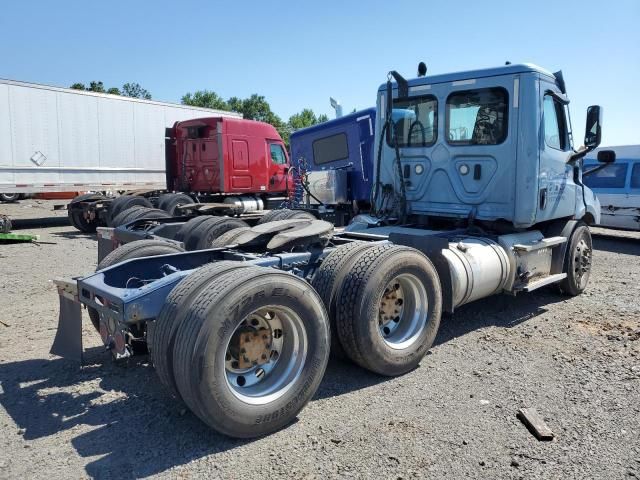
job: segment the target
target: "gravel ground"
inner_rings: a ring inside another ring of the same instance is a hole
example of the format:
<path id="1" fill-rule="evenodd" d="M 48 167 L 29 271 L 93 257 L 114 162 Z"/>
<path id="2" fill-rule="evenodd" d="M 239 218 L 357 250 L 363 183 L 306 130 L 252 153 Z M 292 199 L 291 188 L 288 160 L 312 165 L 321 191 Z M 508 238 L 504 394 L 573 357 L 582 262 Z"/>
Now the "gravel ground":
<path id="1" fill-rule="evenodd" d="M 461 308 L 452 318 L 445 318 L 433 348 L 417 370 L 396 379 L 381 378 L 349 364 L 331 361 L 321 388 L 293 425 L 268 437 L 251 441 L 232 440 L 214 433 L 166 394 L 144 357 L 127 365 L 116 364 L 100 349 L 98 336 L 85 326 L 88 364 L 82 369 L 48 354 L 57 324 L 57 295 L 50 279 L 92 272 L 96 262 L 96 237 L 81 234 L 62 222 L 66 212 L 51 212 L 52 205 L 61 201 L 24 201 L 19 204 L 0 205 L 0 210 L 16 219 L 51 216 L 47 228 L 20 230 L 41 234 L 40 244 L 0 245 L 0 470 L 0 478 L 157 477 L 263 478 L 278 476 L 312 478 L 423 478 L 623 478 L 640 476 L 640 234 L 602 231 L 595 238 L 594 268 L 587 293 L 569 300 L 549 289 L 515 297 L 492 297 Z M 515 416 L 519 407 L 535 407 L 557 436 L 552 442 L 538 442 Z"/>

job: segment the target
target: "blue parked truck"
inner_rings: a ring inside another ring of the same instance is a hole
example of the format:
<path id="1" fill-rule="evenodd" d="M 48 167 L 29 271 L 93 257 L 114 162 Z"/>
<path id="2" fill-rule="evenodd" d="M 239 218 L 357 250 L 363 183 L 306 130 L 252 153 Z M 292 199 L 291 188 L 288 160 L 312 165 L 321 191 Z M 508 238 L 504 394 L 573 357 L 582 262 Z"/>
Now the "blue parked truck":
<path id="1" fill-rule="evenodd" d="M 250 437 L 268 434 L 290 423 L 313 396 L 323 376 L 330 352 L 344 357 L 369 370 L 390 377 L 416 369 L 435 340 L 443 311 L 452 313 L 461 305 L 495 294 L 518 294 L 554 284 L 565 295 L 578 295 L 588 287 L 593 255 L 589 226 L 600 221 L 600 204 L 583 181 L 582 158 L 601 143 L 601 107 L 588 107 L 583 150 L 574 151 L 568 115 L 569 100 L 562 75 L 528 64 L 407 79 L 393 70 L 377 93 L 370 213 L 359 215 L 342 234 L 334 232 L 332 224 L 312 218 L 290 218 L 230 230 L 215 240 L 211 249 L 184 252 L 180 243 L 157 239 L 134 241 L 114 250 L 102 260 L 96 272 L 78 279 L 56 281 L 61 303 L 58 331 L 51 352 L 64 356 L 76 355 L 81 347 L 82 305 L 116 359 L 149 350 L 158 377 L 172 395 L 212 428 L 234 437 Z M 597 158 L 602 166 L 615 161 L 615 152 L 600 151 Z M 182 228 L 169 222 L 161 228 Z"/>
<path id="2" fill-rule="evenodd" d="M 372 180 L 375 119 L 376 113 L 375 108 L 369 108 L 294 132 L 290 138 L 290 145 L 293 176 L 295 184 L 294 192 L 295 200 L 294 206 L 318 211 L 323 219 L 329 220 L 337 226 L 344 226 L 355 213 L 369 212 Z"/>

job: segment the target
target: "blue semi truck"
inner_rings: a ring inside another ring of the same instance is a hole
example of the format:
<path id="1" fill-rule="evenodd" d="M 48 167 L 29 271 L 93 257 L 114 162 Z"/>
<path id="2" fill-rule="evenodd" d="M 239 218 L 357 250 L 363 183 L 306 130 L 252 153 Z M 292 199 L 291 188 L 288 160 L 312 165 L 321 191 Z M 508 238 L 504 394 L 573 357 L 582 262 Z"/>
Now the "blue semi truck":
<path id="1" fill-rule="evenodd" d="M 294 132 L 290 138 L 291 161 L 295 186 L 293 207 L 309 209 L 320 212 L 322 218 L 330 221 L 337 226 L 344 226 L 356 213 L 369 211 L 372 184 L 375 122 L 376 116 L 375 108 L 369 108 Z"/>
<path id="2" fill-rule="evenodd" d="M 370 209 L 343 232 L 305 212 L 296 212 L 252 226 L 242 225 L 214 238 L 207 249 L 186 251 L 176 236 L 189 222 L 169 219 L 148 220 L 143 226 L 152 239 L 134 241 L 114 250 L 101 261 L 96 272 L 80 278 L 56 281 L 61 302 L 59 326 L 51 353 L 77 358 L 82 338 L 81 306 L 85 306 L 106 347 L 119 359 L 149 350 L 156 372 L 167 390 L 209 426 L 227 435 L 246 438 L 268 434 L 290 423 L 316 392 L 325 370 L 330 352 L 348 358 L 361 367 L 381 375 L 396 376 L 416 369 L 435 340 L 443 313 L 453 313 L 459 306 L 495 294 L 516 295 L 552 285 L 568 296 L 580 295 L 588 286 L 593 256 L 589 226 L 600 222 L 600 203 L 583 181 L 583 158 L 601 143 L 602 109 L 595 105 L 587 108 L 584 149 L 574 150 L 568 111 L 569 100 L 561 72 L 552 73 L 534 65 L 525 64 L 406 79 L 393 70 L 377 92 L 373 150 L 361 160 L 372 159 L 372 176 L 359 176 L 357 163 L 346 159 L 363 142 L 333 144 L 325 132 L 294 155 L 321 168 L 333 163 L 357 177 L 351 192 L 355 201 L 366 201 L 365 191 L 370 188 Z M 615 161 L 615 152 L 598 151 L 599 169 Z M 203 222 L 238 222 L 237 218 L 221 217 Z M 328 149 L 315 156 L 314 143 Z M 309 181 L 307 194 L 314 194 L 313 182 Z M 367 122 L 356 120 L 367 134 Z"/>

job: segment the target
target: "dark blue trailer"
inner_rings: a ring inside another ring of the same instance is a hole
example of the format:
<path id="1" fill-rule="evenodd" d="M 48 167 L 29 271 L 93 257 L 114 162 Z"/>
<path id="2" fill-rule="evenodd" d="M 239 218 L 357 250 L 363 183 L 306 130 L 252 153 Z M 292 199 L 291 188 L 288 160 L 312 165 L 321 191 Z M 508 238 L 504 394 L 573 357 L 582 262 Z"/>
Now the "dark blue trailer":
<path id="1" fill-rule="evenodd" d="M 302 196 L 307 200 L 307 204 L 333 206 L 347 204 L 354 206 L 353 210 L 368 210 L 369 206 L 373 168 L 375 120 L 376 114 L 375 108 L 369 108 L 307 128 L 294 132 L 290 138 L 292 166 L 306 177 L 308 190 L 315 198 L 302 192 Z"/>

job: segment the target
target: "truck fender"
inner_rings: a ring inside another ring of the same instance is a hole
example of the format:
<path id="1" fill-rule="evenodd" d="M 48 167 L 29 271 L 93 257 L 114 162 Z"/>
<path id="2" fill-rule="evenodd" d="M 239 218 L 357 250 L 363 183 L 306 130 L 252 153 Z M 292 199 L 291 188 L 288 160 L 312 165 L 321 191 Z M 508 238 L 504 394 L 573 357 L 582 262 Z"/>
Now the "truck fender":
<path id="1" fill-rule="evenodd" d="M 449 248 L 449 242 L 444 238 L 434 236 L 414 235 L 406 233 L 400 233 L 394 232 L 389 235 L 389 241 L 397 245 L 407 246 L 418 250 L 427 256 L 436 269 L 441 286 L 442 298 L 442 310 L 450 314 L 454 313 L 452 280 L 448 262 L 441 251 Z"/>
<path id="2" fill-rule="evenodd" d="M 545 236 L 548 237 L 561 236 L 567 238 L 566 242 L 553 249 L 552 254 L 550 274 L 555 274 L 562 273 L 564 265 L 564 260 L 571 236 L 579 223 L 579 220 L 571 219 L 559 219 L 550 223 L 544 231 Z"/>

